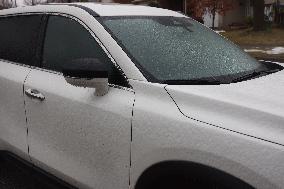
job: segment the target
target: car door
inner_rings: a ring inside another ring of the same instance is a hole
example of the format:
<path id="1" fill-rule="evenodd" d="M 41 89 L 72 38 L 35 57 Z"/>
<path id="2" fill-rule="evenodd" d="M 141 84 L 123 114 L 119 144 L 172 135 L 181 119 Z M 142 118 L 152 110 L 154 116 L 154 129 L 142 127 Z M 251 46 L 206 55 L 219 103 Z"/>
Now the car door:
<path id="1" fill-rule="evenodd" d="M 41 15 L 31 15 L 27 16 L 23 15 L 9 16 L 1 16 L 0 19 L 0 150 L 5 150 L 22 157 L 27 160 L 29 159 L 28 155 L 27 134 L 26 118 L 25 113 L 23 93 L 23 85 L 26 78 L 31 69 L 30 66 L 34 64 L 36 56 L 36 44 L 41 22 Z"/>
<path id="2" fill-rule="evenodd" d="M 129 177 L 130 159 L 131 121 L 134 98 L 134 94 L 120 70 L 115 65 L 109 54 L 104 51 L 97 38 L 87 28 L 82 22 L 75 18 L 58 15 L 50 15 L 47 22 L 47 26 L 43 48 L 42 63 L 42 68 L 36 68 L 31 71 L 25 83 L 24 89 L 26 93 L 25 100 L 28 126 L 29 130 L 28 136 L 28 140 L 30 151 L 30 156 L 34 164 L 80 188 L 108 188 L 113 189 L 128 188 Z M 109 76 L 110 90 L 105 96 L 95 96 L 95 89 L 76 87 L 67 83 L 61 71 L 61 66 L 73 60 L 84 58 L 95 58 L 110 66 Z"/>

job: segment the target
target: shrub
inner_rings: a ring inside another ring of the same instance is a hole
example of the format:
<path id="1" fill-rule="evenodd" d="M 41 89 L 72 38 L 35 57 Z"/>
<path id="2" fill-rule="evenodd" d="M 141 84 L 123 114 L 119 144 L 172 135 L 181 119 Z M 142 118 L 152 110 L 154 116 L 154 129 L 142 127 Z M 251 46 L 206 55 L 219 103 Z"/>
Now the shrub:
<path id="1" fill-rule="evenodd" d="M 245 18 L 245 21 L 247 25 L 252 27 L 253 25 L 253 17 L 249 16 Z"/>

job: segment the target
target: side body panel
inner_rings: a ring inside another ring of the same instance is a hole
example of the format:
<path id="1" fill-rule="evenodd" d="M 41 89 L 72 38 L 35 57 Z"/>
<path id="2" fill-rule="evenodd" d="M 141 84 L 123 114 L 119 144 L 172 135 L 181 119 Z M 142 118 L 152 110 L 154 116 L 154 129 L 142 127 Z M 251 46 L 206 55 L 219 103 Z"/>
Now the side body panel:
<path id="1" fill-rule="evenodd" d="M 67 83 L 63 75 L 35 69 L 31 71 L 25 85 L 25 89 L 35 89 L 41 92 L 45 96 L 45 100 L 41 101 L 25 96 L 29 132 L 29 136 L 30 155 L 34 164 L 42 168 L 75 186 L 82 189 L 88 188 L 117 189 L 123 189 L 128 188 L 129 179 L 131 126 L 132 109 L 134 100 L 134 94 L 132 91 L 111 87 L 107 95 L 99 97 L 94 95 L 96 89 L 82 88 L 73 86 Z"/>
<path id="2" fill-rule="evenodd" d="M 27 131 L 26 120 L 25 113 L 23 91 L 23 85 L 26 78 L 30 70 L 30 68 L 23 66 L 0 60 L 0 150 L 6 150 L 17 155 L 22 157 L 28 161 Z"/>

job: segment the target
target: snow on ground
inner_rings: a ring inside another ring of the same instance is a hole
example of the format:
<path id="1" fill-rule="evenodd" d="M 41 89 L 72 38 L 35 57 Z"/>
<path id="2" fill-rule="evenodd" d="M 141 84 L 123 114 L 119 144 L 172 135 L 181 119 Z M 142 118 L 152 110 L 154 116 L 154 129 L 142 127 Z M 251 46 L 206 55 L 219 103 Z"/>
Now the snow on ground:
<path id="1" fill-rule="evenodd" d="M 219 34 L 220 33 L 225 33 L 225 31 L 223 30 L 215 30 L 215 32 Z"/>
<path id="2" fill-rule="evenodd" d="M 276 55 L 277 54 L 284 54 L 284 47 L 276 47 L 270 50 L 264 50 L 255 48 L 251 49 L 244 49 L 246 53 L 247 52 L 258 52 L 267 54 L 271 54 L 272 56 L 272 54 Z"/>
<path id="3" fill-rule="evenodd" d="M 257 52 L 266 53 L 266 51 L 258 49 L 244 49 L 245 52 Z"/>
<path id="4" fill-rule="evenodd" d="M 282 47 L 277 47 L 273 48 L 271 51 L 267 51 L 267 54 L 284 54 L 284 48 Z"/>

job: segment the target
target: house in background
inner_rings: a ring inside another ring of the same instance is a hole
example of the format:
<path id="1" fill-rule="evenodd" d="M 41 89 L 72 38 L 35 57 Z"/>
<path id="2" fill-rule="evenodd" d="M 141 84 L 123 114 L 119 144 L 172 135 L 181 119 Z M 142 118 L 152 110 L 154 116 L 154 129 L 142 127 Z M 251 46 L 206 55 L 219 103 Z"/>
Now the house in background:
<path id="1" fill-rule="evenodd" d="M 253 16 L 253 0 L 234 0 L 236 1 L 233 9 L 226 12 L 224 15 L 216 14 L 215 25 L 218 28 L 225 28 L 235 26 L 241 26 L 245 24 L 248 20 L 252 20 Z M 284 0 L 265 0 L 265 10 L 266 20 L 272 22 L 283 23 L 284 25 Z M 204 24 L 210 27 L 212 26 L 212 14 L 208 13 L 203 14 Z M 275 10 L 278 9 L 278 12 Z"/>
<path id="2" fill-rule="evenodd" d="M 191 12 L 190 10 L 190 6 L 191 0 L 99 0 L 97 1 L 104 2 L 108 2 L 125 3 L 129 3 L 143 5 L 149 5 L 149 3 L 154 2 L 158 3 L 159 7 L 176 11 L 181 12 L 185 14 L 189 14 Z M 246 4 L 248 0 L 234 0 L 236 1 L 236 5 L 233 10 L 229 11 L 223 16 L 218 14 L 216 15 L 215 24 L 216 27 L 225 27 L 233 23 L 237 23 L 244 22 L 245 20 L 245 12 Z M 197 18 L 201 17 L 201 19 L 203 19 L 204 24 L 208 26 L 212 26 L 212 15 L 208 13 L 207 13 L 202 16 L 198 16 Z M 192 15 L 189 16 L 194 16 L 196 19 L 196 16 Z"/>
<path id="3" fill-rule="evenodd" d="M 106 2 L 124 3 L 131 4 L 144 5 L 148 5 L 152 3 L 156 3 L 160 6 L 159 7 L 176 11 L 181 12 L 185 12 L 185 4 L 186 0 L 91 0 L 89 1 Z"/>
<path id="4" fill-rule="evenodd" d="M 249 19 L 253 18 L 253 0 L 235 0 L 234 4 L 233 9 L 227 11 L 225 14 L 221 15 L 217 13 L 215 20 L 215 27 L 220 28 L 224 28 L 238 26 L 243 26 Z M 190 4 L 191 0 L 88 0 L 90 1 L 105 2 L 126 3 L 130 4 L 147 5 L 150 3 L 156 2 L 159 7 L 176 11 L 181 12 L 185 14 L 190 14 Z M 276 18 L 284 23 L 284 0 L 265 0 L 265 13 L 270 21 L 275 21 Z M 202 17 L 204 24 L 211 28 L 212 25 L 212 14 L 208 13 L 204 13 Z M 275 10 L 275 6 L 278 6 L 280 11 L 276 15 Z"/>
<path id="5" fill-rule="evenodd" d="M 244 23 L 247 17 L 253 14 L 250 0 L 235 0 L 235 4 L 233 9 L 229 11 L 227 11 L 224 15 L 216 14 L 215 23 L 215 27 L 228 27 L 229 25 L 236 24 Z M 191 0 L 98 0 L 96 1 L 105 2 L 127 3 L 130 3 L 142 5 L 147 5 L 151 2 L 157 2 L 159 5 L 159 7 L 176 11 L 181 12 L 185 14 L 190 14 L 191 11 L 192 13 L 191 6 Z M 210 28 L 212 25 L 212 14 L 208 13 L 206 13 L 202 16 L 190 15 L 196 18 L 202 19 L 205 25 L 209 26 Z"/>
<path id="6" fill-rule="evenodd" d="M 215 24 L 214 22 L 215 27 L 220 28 L 225 28 L 230 26 L 231 25 L 236 25 L 244 23 L 246 21 L 246 17 L 252 13 L 249 12 L 251 7 L 248 8 L 249 1 L 247 0 L 235 0 L 233 9 L 226 12 L 223 15 L 216 13 Z M 204 24 L 209 27 L 213 26 L 212 25 L 212 19 L 213 15 L 209 13 L 205 13 L 203 16 Z"/>
<path id="7" fill-rule="evenodd" d="M 284 24 L 284 0 L 265 0 L 265 15 L 266 15 L 268 20 L 271 21 L 273 21 L 277 23 L 280 23 Z"/>

